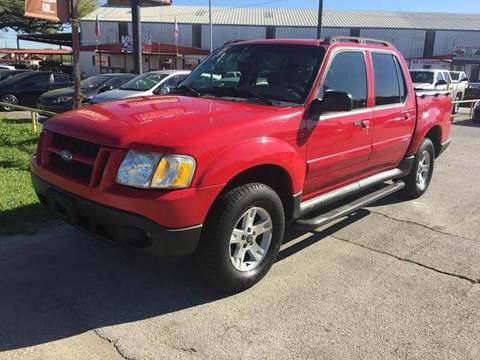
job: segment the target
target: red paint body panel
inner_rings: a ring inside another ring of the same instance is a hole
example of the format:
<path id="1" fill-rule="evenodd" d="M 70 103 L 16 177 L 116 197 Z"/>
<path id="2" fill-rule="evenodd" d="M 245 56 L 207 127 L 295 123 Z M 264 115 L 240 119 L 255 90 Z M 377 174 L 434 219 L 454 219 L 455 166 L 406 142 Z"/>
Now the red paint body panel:
<path id="1" fill-rule="evenodd" d="M 200 97 L 158 96 L 131 99 L 91 106 L 87 108 L 58 115 L 45 123 L 38 150 L 31 167 L 34 174 L 57 187 L 71 193 L 95 202 L 141 215 L 169 228 L 181 228 L 203 223 L 208 212 L 218 195 L 227 183 L 242 171 L 261 165 L 273 165 L 279 167 L 288 175 L 291 184 L 290 195 L 302 192 L 305 200 L 384 170 L 396 167 L 405 155 L 414 153 L 428 131 L 435 126 L 441 126 L 442 141 L 449 139 L 451 100 L 445 96 L 419 98 L 415 95 L 404 60 L 396 50 L 379 45 L 361 45 L 353 43 L 336 43 L 327 47 L 316 40 L 258 40 L 251 43 L 264 44 L 276 43 L 324 46 L 327 51 L 316 81 L 304 106 L 271 106 Z M 368 107 L 359 113 L 343 113 L 314 122 L 308 112 L 309 103 L 314 99 L 330 58 L 336 51 L 347 47 L 364 49 L 368 76 Z M 115 176 L 119 166 L 128 149 L 189 155 L 196 159 L 196 170 L 190 188 L 171 191 L 137 189 L 116 184 Z M 407 78 L 409 95 L 406 103 L 393 108 L 375 108 L 373 70 L 369 51 L 388 50 L 399 58 Z M 50 163 L 48 151 L 54 149 L 58 155 L 61 149 L 50 144 L 55 133 L 88 142 L 88 146 L 100 146 L 96 159 L 81 158 L 86 167 L 93 163 L 90 180 L 79 181 L 75 176 L 84 176 L 82 172 L 74 175 L 59 172 L 54 162 Z M 369 127 L 359 127 L 352 124 L 364 120 Z"/>

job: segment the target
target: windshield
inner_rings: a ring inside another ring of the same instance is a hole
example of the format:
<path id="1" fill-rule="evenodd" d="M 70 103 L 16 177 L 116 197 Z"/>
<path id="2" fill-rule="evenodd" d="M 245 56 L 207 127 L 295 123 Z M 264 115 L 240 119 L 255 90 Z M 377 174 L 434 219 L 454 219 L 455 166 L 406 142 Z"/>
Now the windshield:
<path id="1" fill-rule="evenodd" d="M 90 90 L 95 89 L 102 85 L 104 82 L 108 80 L 107 76 L 96 75 L 98 76 L 92 76 L 85 79 L 81 81 L 81 89 L 84 90 Z"/>
<path id="2" fill-rule="evenodd" d="M 224 47 L 215 52 L 200 65 L 180 84 L 194 90 L 201 96 L 207 94 L 220 97 L 235 98 L 254 98 L 266 101 L 274 101 L 302 104 L 308 95 L 316 77 L 325 52 L 322 47 L 306 45 L 274 44 L 240 44 Z"/>
<path id="3" fill-rule="evenodd" d="M 413 83 L 428 83 L 432 84 L 434 79 L 434 74 L 433 72 L 421 71 L 411 71 L 410 73 L 412 80 Z"/>
<path id="4" fill-rule="evenodd" d="M 450 72 L 450 77 L 451 75 L 452 80 L 457 81 L 460 79 L 460 73 L 454 72 Z"/>
<path id="5" fill-rule="evenodd" d="M 150 73 L 146 73 L 142 75 L 138 76 L 122 85 L 120 89 L 126 90 L 145 91 L 150 89 L 153 87 L 166 77 L 169 75 L 165 74 L 152 72 Z"/>

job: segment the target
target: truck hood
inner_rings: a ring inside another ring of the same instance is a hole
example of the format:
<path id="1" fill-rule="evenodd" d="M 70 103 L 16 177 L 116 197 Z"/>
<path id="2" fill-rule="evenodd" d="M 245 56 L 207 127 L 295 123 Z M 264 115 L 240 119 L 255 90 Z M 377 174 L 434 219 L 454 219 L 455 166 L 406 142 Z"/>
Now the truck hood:
<path id="1" fill-rule="evenodd" d="M 259 129 L 261 124 L 266 124 L 271 117 L 287 116 L 292 112 L 296 114 L 303 111 L 303 107 L 284 107 L 264 105 L 246 102 L 238 102 L 206 98 L 200 98 L 180 96 L 150 96 L 94 105 L 78 110 L 60 114 L 46 121 L 44 128 L 56 132 L 114 148 L 142 148 L 146 150 L 163 148 L 185 148 L 210 141 L 215 126 L 215 135 L 235 132 L 240 125 L 244 128 L 253 125 L 252 129 Z"/>
<path id="2" fill-rule="evenodd" d="M 418 83 L 414 82 L 413 85 L 415 89 L 427 89 L 431 90 L 435 89 L 435 88 L 434 84 L 428 83 Z"/>
<path id="3" fill-rule="evenodd" d="M 105 102 L 128 98 L 146 96 L 152 93 L 149 91 L 142 91 L 128 90 L 116 89 L 114 90 L 106 91 L 106 92 L 96 95 L 93 100 L 93 103 L 103 103 Z"/>

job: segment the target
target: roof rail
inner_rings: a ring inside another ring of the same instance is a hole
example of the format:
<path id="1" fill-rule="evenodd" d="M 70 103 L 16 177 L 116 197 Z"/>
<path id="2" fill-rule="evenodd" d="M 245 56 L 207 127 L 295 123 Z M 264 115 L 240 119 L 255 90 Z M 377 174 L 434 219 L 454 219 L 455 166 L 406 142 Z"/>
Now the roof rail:
<path id="1" fill-rule="evenodd" d="M 356 43 L 364 45 L 369 44 L 378 44 L 383 45 L 387 47 L 393 47 L 392 43 L 382 40 L 366 38 L 361 37 L 343 36 L 331 36 L 333 37 L 328 37 L 323 40 L 322 43 L 323 44 L 329 45 L 338 42 L 356 42 Z"/>

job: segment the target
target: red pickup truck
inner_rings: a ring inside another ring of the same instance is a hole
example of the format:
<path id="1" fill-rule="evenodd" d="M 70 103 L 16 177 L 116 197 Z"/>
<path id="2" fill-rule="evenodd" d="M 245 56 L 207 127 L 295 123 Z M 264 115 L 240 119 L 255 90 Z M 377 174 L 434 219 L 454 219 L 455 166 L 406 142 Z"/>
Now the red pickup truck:
<path id="1" fill-rule="evenodd" d="M 448 94 L 438 92 L 415 94 L 403 56 L 389 43 L 370 39 L 335 37 L 323 40 L 260 40 L 231 43 L 215 51 L 168 95 L 139 98 L 100 104 L 55 116 L 45 123 L 31 167 L 33 184 L 41 203 L 74 225 L 107 239 L 162 255 L 192 254 L 205 278 L 220 289 L 233 292 L 248 288 L 261 279 L 274 263 L 282 243 L 286 224 L 293 222 L 314 228 L 344 216 L 376 200 L 400 190 L 410 198 L 419 197 L 426 191 L 432 176 L 434 161 L 450 143 L 451 100 Z"/>

